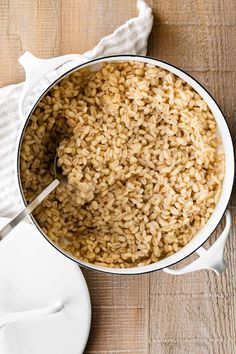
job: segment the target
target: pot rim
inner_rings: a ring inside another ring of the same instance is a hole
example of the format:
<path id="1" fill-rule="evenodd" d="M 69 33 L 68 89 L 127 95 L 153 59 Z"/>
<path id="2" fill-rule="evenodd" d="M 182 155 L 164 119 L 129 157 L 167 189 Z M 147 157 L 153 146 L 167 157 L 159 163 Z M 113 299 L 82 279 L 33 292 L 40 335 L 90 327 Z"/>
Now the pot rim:
<path id="1" fill-rule="evenodd" d="M 148 56 L 132 54 L 125 54 L 123 55 L 115 55 L 105 56 L 90 60 L 85 63 L 80 64 L 67 71 L 59 77 L 51 84 L 44 91 L 35 101 L 32 105 L 31 109 L 21 128 L 21 131 L 17 145 L 17 150 L 16 162 L 18 187 L 25 207 L 27 204 L 24 195 L 20 177 L 20 154 L 22 142 L 26 128 L 33 112 L 39 102 L 51 88 L 64 78 L 73 72 L 96 63 L 111 61 L 116 61 L 123 60 L 130 61 L 135 60 L 153 64 L 169 71 L 178 76 L 189 84 L 204 100 L 208 105 L 212 112 L 216 120 L 218 129 L 222 134 L 222 126 L 220 130 L 218 120 L 223 124 L 224 132 L 229 138 L 227 142 L 228 146 L 227 151 L 229 153 L 227 157 L 232 165 L 228 163 L 231 167 L 231 171 L 227 171 L 227 164 L 226 164 L 224 181 L 220 198 L 213 213 L 210 217 L 205 226 L 198 231 L 191 241 L 186 244 L 180 251 L 157 262 L 142 267 L 120 268 L 113 268 L 105 267 L 82 261 L 68 253 L 55 244 L 42 230 L 34 217 L 30 213 L 30 219 L 42 235 L 51 245 L 65 256 L 82 266 L 91 270 L 113 274 L 122 275 L 131 275 L 148 273 L 172 266 L 180 262 L 191 255 L 207 241 L 219 224 L 227 208 L 232 192 L 235 174 L 235 166 L 234 153 L 232 141 L 232 136 L 227 122 L 219 106 L 207 89 L 194 78 L 183 70 L 167 62 Z M 193 240 L 197 240 L 200 233 L 203 234 L 206 233 L 202 240 L 195 247 L 190 245 Z M 230 180 L 226 190 L 224 187 L 226 176 Z M 216 220 L 211 224 L 212 216 L 217 214 Z M 215 109 L 218 114 L 217 118 L 214 111 Z M 227 198 L 222 199 L 227 192 Z M 222 203 L 224 208 L 219 209 Z M 189 250 L 186 251 L 186 248 L 194 248 Z M 209 230 L 207 231 L 207 226 Z"/>

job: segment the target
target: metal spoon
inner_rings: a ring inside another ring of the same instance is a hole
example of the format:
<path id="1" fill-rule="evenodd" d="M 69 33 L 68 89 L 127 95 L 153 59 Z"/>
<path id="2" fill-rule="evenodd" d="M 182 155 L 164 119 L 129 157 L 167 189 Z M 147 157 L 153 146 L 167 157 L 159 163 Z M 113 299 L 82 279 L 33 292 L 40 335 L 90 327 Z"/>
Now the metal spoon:
<path id="1" fill-rule="evenodd" d="M 54 161 L 53 169 L 55 177 L 55 179 L 41 192 L 33 199 L 27 207 L 23 210 L 13 219 L 6 225 L 0 230 L 0 241 L 27 216 L 58 186 L 61 182 L 65 184 L 66 178 L 66 177 L 62 175 L 62 170 L 58 167 L 57 162 L 58 158 L 56 154 Z"/>

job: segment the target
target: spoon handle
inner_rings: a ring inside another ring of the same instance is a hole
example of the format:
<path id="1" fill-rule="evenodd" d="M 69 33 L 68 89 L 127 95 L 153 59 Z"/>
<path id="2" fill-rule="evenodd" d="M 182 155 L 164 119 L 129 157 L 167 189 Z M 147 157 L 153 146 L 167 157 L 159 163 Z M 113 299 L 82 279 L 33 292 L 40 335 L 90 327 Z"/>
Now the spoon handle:
<path id="1" fill-rule="evenodd" d="M 59 184 L 61 182 L 57 179 L 55 179 L 38 195 L 33 199 L 31 203 L 13 219 L 6 225 L 0 231 L 0 240 L 1 240 L 16 226 L 27 216 L 48 196 Z"/>

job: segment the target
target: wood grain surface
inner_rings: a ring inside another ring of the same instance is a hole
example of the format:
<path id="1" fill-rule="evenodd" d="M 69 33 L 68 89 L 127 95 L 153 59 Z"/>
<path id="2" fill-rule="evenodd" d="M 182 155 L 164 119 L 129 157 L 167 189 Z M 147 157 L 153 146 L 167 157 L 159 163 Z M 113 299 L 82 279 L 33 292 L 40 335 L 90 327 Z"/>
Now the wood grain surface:
<path id="1" fill-rule="evenodd" d="M 84 271 L 91 295 L 93 310 L 93 316 L 91 334 L 86 350 L 87 354 L 129 353 L 162 354 L 236 354 L 236 346 L 236 200 L 235 193 L 229 206 L 235 222 L 227 245 L 226 258 L 229 266 L 222 276 L 217 276 L 211 272 L 204 271 L 178 277 L 172 276 L 159 272 L 138 276 L 111 276 Z M 149 54 L 169 62 L 185 70 L 195 77 L 208 89 L 218 102 L 236 139 L 236 70 L 235 66 L 236 54 L 236 0 L 149 0 L 155 15 L 154 27 L 149 41 Z M 16 59 L 26 50 L 44 58 L 67 53 L 81 53 L 95 45 L 101 37 L 110 33 L 127 19 L 137 15 L 136 0 L 0 0 L 0 86 L 23 80 L 23 72 Z M 220 225 L 217 235 L 223 229 Z"/>

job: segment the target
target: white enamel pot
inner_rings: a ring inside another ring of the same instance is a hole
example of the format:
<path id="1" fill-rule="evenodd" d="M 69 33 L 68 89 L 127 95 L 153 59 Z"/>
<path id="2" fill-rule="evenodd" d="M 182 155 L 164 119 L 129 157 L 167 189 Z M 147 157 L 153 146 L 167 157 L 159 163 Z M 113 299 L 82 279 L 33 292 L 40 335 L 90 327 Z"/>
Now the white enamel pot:
<path id="1" fill-rule="evenodd" d="M 230 213 L 227 209 L 232 190 L 235 170 L 234 159 L 234 151 L 231 136 L 225 119 L 219 107 L 209 93 L 193 78 L 183 71 L 170 64 L 148 57 L 132 55 L 121 55 L 105 57 L 89 61 L 88 58 L 78 55 L 67 55 L 47 60 L 37 58 L 26 52 L 19 60 L 26 72 L 26 78 L 19 106 L 20 113 L 22 121 L 22 128 L 18 144 L 18 149 L 16 161 L 17 182 L 22 199 L 22 206 L 26 205 L 20 179 L 20 149 L 25 129 L 35 107 L 39 101 L 54 84 L 71 73 L 82 68 L 88 67 L 92 70 L 97 70 L 100 66 L 102 62 L 131 61 L 135 60 L 156 65 L 173 73 L 178 76 L 192 86 L 207 103 L 213 114 L 217 123 L 218 134 L 221 136 L 223 148 L 225 152 L 225 175 L 220 199 L 213 213 L 204 227 L 200 229 L 190 242 L 178 252 L 155 263 L 146 266 L 121 269 L 104 267 L 81 261 L 68 254 L 51 241 L 43 232 L 32 215 L 31 220 L 35 225 L 43 236 L 56 248 L 65 255 L 75 261 L 80 265 L 94 270 L 114 274 L 140 274 L 162 269 L 166 272 L 172 274 L 183 274 L 203 269 L 210 269 L 219 274 L 225 269 L 226 265 L 224 258 L 224 246 L 230 231 L 231 223 L 231 218 Z M 217 227 L 225 213 L 226 221 L 225 228 L 214 244 L 208 250 L 202 246 Z M 191 263 L 182 268 L 174 269 L 169 267 L 179 262 L 196 252 L 199 257 Z"/>

